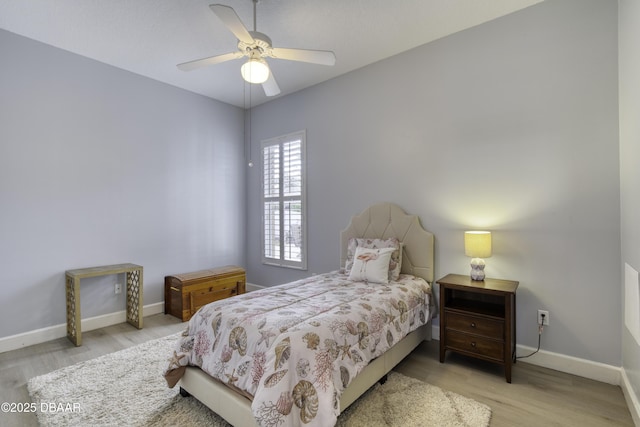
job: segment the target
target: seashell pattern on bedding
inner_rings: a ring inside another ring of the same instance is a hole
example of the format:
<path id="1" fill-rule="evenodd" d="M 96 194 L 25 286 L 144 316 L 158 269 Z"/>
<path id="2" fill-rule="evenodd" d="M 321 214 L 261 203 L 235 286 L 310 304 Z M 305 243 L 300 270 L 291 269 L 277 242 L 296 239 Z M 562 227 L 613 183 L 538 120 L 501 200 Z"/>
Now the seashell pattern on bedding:
<path id="1" fill-rule="evenodd" d="M 174 356 L 164 372 L 168 385 L 174 386 L 186 365 L 196 365 L 213 377 L 253 397 L 252 412 L 259 426 L 333 426 L 339 414 L 339 400 L 342 392 L 356 375 L 373 359 L 382 354 L 409 333 L 426 323 L 430 316 L 431 285 L 421 278 L 401 273 L 397 281 L 384 284 L 349 281 L 344 273 L 333 272 L 215 302 L 201 308 L 191 319 L 187 330 L 176 344 Z"/>

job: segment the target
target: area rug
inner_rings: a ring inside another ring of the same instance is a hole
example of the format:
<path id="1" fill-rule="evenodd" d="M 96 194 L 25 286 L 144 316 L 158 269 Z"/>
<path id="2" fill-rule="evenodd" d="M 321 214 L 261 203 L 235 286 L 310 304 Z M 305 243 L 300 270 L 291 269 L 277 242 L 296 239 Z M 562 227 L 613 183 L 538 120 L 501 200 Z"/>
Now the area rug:
<path id="1" fill-rule="evenodd" d="M 29 380 L 28 390 L 37 410 L 38 421 L 44 426 L 134 426 L 138 427 L 161 426 L 200 426 L 229 427 L 225 421 L 192 397 L 184 398 L 178 394 L 178 387 L 169 390 L 161 374 L 178 338 L 177 334 L 143 343 L 137 346 L 58 370 Z M 386 383 L 373 387 L 340 415 L 337 425 L 343 427 L 374 426 L 453 426 L 484 427 L 488 426 L 492 410 L 486 405 L 392 371 Z"/>

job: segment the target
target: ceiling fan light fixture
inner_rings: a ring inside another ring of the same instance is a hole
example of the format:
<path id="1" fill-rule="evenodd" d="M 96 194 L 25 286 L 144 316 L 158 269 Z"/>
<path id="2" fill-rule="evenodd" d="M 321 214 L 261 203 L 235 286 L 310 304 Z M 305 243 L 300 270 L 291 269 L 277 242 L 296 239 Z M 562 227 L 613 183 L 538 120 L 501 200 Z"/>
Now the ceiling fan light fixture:
<path id="1" fill-rule="evenodd" d="M 241 69 L 241 73 L 244 80 L 250 83 L 256 84 L 260 84 L 265 82 L 269 77 L 270 71 L 268 65 L 265 60 L 261 58 L 251 57 L 247 62 L 242 65 Z"/>

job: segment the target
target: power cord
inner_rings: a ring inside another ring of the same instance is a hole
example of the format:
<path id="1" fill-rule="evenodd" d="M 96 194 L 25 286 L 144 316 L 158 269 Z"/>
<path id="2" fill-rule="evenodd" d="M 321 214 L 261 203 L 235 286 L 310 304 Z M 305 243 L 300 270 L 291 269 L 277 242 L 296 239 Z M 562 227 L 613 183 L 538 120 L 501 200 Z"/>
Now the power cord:
<path id="1" fill-rule="evenodd" d="M 539 352 L 540 348 L 541 340 L 541 336 L 543 331 L 544 325 L 545 314 L 541 314 L 541 324 L 539 324 L 539 330 L 538 345 L 536 350 L 529 354 L 524 356 L 517 356 L 513 359 L 515 360 L 520 359 L 527 358 Z M 514 351 L 514 356 L 515 354 L 515 349 Z"/>

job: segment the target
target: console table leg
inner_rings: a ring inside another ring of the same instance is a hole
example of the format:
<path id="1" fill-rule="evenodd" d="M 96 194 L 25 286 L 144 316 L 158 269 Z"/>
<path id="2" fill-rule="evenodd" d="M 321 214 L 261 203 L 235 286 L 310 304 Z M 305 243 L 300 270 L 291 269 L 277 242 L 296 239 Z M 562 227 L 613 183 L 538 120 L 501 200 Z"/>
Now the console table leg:
<path id="1" fill-rule="evenodd" d="M 126 272 L 127 288 L 127 322 L 141 330 L 143 326 L 143 302 L 142 298 L 143 278 L 143 271 L 142 268 Z"/>
<path id="2" fill-rule="evenodd" d="M 80 299 L 80 280 L 77 278 L 66 276 L 66 296 L 67 318 L 67 338 L 77 346 L 82 345 L 81 324 Z"/>

